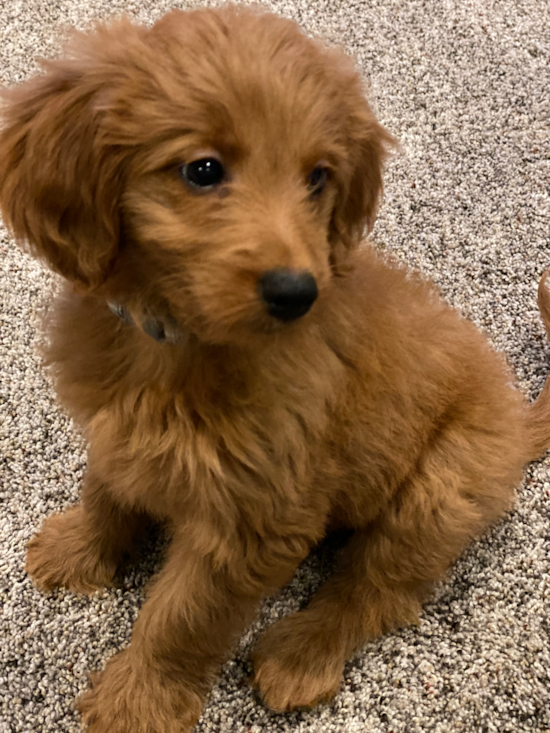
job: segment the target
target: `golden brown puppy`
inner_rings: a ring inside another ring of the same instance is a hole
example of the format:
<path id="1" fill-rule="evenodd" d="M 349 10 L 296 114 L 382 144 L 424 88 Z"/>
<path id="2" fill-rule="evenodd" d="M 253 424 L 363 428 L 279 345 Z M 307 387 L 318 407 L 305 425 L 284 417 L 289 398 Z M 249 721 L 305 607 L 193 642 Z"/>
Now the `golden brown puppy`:
<path id="1" fill-rule="evenodd" d="M 49 519 L 28 548 L 27 569 L 39 587 L 89 592 L 112 582 L 122 557 L 142 531 L 146 516 L 168 523 L 174 540 L 135 627 L 130 647 L 111 660 L 79 705 L 93 733 L 180 733 L 192 727 L 222 662 L 262 598 L 287 582 L 310 549 L 334 526 L 353 530 L 334 573 L 305 609 L 271 627 L 254 652 L 255 680 L 267 705 L 278 711 L 313 704 L 336 693 L 346 658 L 370 637 L 417 619 L 423 594 L 471 540 L 506 512 L 525 463 L 539 455 L 550 441 L 550 389 L 530 408 L 510 383 L 510 373 L 477 330 L 440 301 L 432 286 L 382 261 L 368 245 L 358 249 L 364 227 L 372 225 L 381 188 L 381 167 L 392 137 L 375 121 L 350 60 L 304 37 L 295 24 L 274 16 L 232 8 L 170 13 L 149 30 L 124 20 L 77 39 L 67 60 L 48 63 L 46 74 L 7 94 L 0 144 L 0 201 L 7 225 L 71 284 L 56 309 L 49 352 L 61 400 L 83 425 L 91 448 L 81 504 Z M 550 313 L 550 295 L 541 285 L 542 312 Z"/>

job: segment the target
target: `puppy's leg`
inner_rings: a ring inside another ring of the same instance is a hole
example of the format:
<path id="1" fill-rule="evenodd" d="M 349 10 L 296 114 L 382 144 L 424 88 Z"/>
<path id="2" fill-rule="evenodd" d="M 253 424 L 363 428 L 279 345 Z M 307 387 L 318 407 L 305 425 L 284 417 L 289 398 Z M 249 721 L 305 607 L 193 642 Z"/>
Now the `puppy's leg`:
<path id="1" fill-rule="evenodd" d="M 103 673 L 92 676 L 93 687 L 79 700 L 79 708 L 90 733 L 188 733 L 198 718 L 204 701 L 237 635 L 252 618 L 258 602 L 265 593 L 265 586 L 260 572 L 252 572 L 244 560 L 221 563 L 194 550 L 185 529 L 175 535 L 165 566 L 157 577 L 135 625 L 130 646 L 109 661 Z M 277 585 L 287 581 L 302 557 L 288 559 L 288 566 L 283 568 Z"/>
<path id="2" fill-rule="evenodd" d="M 89 473 L 84 480 L 81 503 L 47 519 L 39 533 L 28 543 L 26 569 L 40 589 L 49 590 L 59 586 L 64 586 L 75 592 L 91 593 L 100 588 L 111 584 L 125 552 L 131 548 L 134 537 L 146 523 L 144 515 L 125 510 L 113 501 L 105 484 Z"/>
<path id="3" fill-rule="evenodd" d="M 403 487 L 379 520 L 363 530 L 356 532 L 342 551 L 334 574 L 316 595 L 306 609 L 277 623 L 262 636 L 254 653 L 255 681 L 267 705 L 278 712 L 311 705 L 332 697 L 338 690 L 346 659 L 365 642 L 395 627 L 417 622 L 423 596 L 434 581 L 441 578 L 450 564 L 473 537 L 501 514 L 509 503 L 511 492 L 493 480 L 493 486 L 484 497 L 477 496 L 462 471 L 445 465 L 444 450 L 441 462 L 420 469 Z M 450 449 L 446 459 L 450 463 L 452 453 Z"/>

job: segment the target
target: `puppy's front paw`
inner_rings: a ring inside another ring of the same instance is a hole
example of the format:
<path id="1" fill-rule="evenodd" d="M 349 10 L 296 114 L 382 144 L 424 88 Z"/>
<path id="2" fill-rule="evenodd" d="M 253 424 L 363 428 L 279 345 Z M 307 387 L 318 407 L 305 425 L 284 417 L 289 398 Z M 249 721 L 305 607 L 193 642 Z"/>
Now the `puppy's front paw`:
<path id="1" fill-rule="evenodd" d="M 111 585 L 117 569 L 115 562 L 102 554 L 97 541 L 88 528 L 83 509 L 79 505 L 63 513 L 54 515 L 48 518 L 40 532 L 27 544 L 26 570 L 40 589 L 47 591 L 63 585 L 73 592 L 92 593 L 102 587 Z"/>
<path id="2" fill-rule="evenodd" d="M 202 699 L 182 683 L 167 675 L 162 677 L 158 667 L 150 668 L 129 648 L 109 661 L 103 673 L 91 675 L 93 687 L 78 700 L 77 705 L 89 733 L 190 733 L 200 714 L 202 706 Z"/>
<path id="3" fill-rule="evenodd" d="M 302 611 L 279 622 L 262 635 L 252 656 L 255 672 L 253 683 L 259 690 L 266 705 L 274 711 L 283 712 L 302 707 L 312 707 L 317 704 L 331 699 L 338 691 L 343 673 L 344 657 L 342 650 L 331 647 L 331 640 L 326 637 L 326 629 L 307 611 Z"/>

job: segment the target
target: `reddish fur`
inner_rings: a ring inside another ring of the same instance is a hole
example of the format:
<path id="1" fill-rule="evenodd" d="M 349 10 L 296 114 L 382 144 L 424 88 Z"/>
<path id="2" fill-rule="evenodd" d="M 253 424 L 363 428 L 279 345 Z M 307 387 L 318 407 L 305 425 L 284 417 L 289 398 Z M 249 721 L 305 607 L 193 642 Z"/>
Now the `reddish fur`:
<path id="1" fill-rule="evenodd" d="M 549 388 L 531 408 L 510 385 L 510 373 L 477 330 L 440 301 L 432 286 L 382 260 L 368 245 L 357 249 L 364 227 L 372 225 L 381 188 L 382 163 L 392 138 L 373 117 L 350 61 L 304 37 L 292 22 L 249 10 L 225 9 L 170 13 L 150 30 L 122 21 L 79 38 L 69 59 L 48 64 L 46 74 L 8 93 L 0 142 L 0 200 L 7 225 L 71 283 L 57 305 L 49 350 L 60 399 L 84 425 L 91 446 L 81 505 L 49 519 L 28 548 L 27 569 L 43 589 L 62 585 L 85 592 L 112 581 L 122 556 L 148 516 L 167 522 L 173 534 L 171 550 L 137 622 L 130 647 L 110 661 L 79 705 L 93 733 L 179 733 L 189 730 L 230 647 L 264 596 L 285 583 L 308 552 L 334 526 L 354 530 L 333 575 L 305 609 L 268 629 L 254 651 L 255 680 L 267 704 L 278 711 L 311 704 L 336 692 L 346 657 L 367 640 L 398 625 L 416 621 L 424 593 L 470 541 L 507 511 L 524 464 L 545 449 L 550 439 Z M 310 313 L 293 323 L 278 323 L 267 315 L 257 293 L 257 278 L 273 267 L 309 269 L 321 292 Z M 212 149 L 222 156 L 232 180 L 219 191 L 197 196 L 177 177 L 176 165 Z M 145 312 L 174 317 L 186 336 L 178 345 L 157 344 L 139 328 L 125 325 L 109 312 L 107 299 L 127 304 L 138 323 Z M 327 189 L 316 202 L 308 196 L 305 178 L 320 159 L 332 167 Z M 548 326 L 550 294 L 543 286 L 539 301 Z"/>

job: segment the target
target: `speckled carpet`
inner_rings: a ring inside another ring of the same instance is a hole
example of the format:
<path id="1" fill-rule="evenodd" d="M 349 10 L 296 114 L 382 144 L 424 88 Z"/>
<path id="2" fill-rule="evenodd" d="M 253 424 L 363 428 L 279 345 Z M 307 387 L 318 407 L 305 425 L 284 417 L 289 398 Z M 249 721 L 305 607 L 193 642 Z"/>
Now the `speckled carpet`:
<path id="1" fill-rule="evenodd" d="M 550 4 L 542 0 L 273 0 L 268 6 L 298 20 L 307 31 L 344 45 L 356 57 L 371 86 L 371 97 L 382 121 L 399 140 L 402 148 L 387 167 L 385 199 L 374 234 L 375 241 L 438 282 L 446 298 L 488 333 L 496 347 L 506 353 L 526 394 L 536 395 L 550 369 L 550 352 L 536 308 L 536 282 L 550 261 Z M 341 692 L 331 705 L 282 716 L 267 712 L 246 685 L 248 648 L 262 627 L 297 608 L 318 584 L 324 558 L 319 553 L 301 568 L 293 582 L 264 606 L 255 625 L 244 636 L 235 658 L 226 666 L 197 727 L 197 732 L 417 733 L 550 731 L 550 458 L 529 468 L 515 510 L 488 536 L 475 543 L 458 562 L 425 609 L 420 627 L 406 629 L 370 644 L 347 665 Z M 156 554 L 126 576 L 123 587 L 88 598 L 60 591 L 46 597 L 33 588 L 23 569 L 25 544 L 46 515 L 76 501 L 87 454 L 80 434 L 54 403 L 51 387 L 42 373 L 36 350 L 38 319 L 54 279 L 16 250 L 2 229 L 0 296 L 0 732 L 66 733 L 80 729 L 72 701 L 87 685 L 86 670 L 98 668 L 128 640 Z M 162 0 L 5 0 L 0 5 L 0 82 L 17 83 L 36 71 L 35 56 L 53 56 L 65 25 L 85 26 L 122 10 L 148 23 L 172 6 L 189 7 L 191 3 Z"/>

